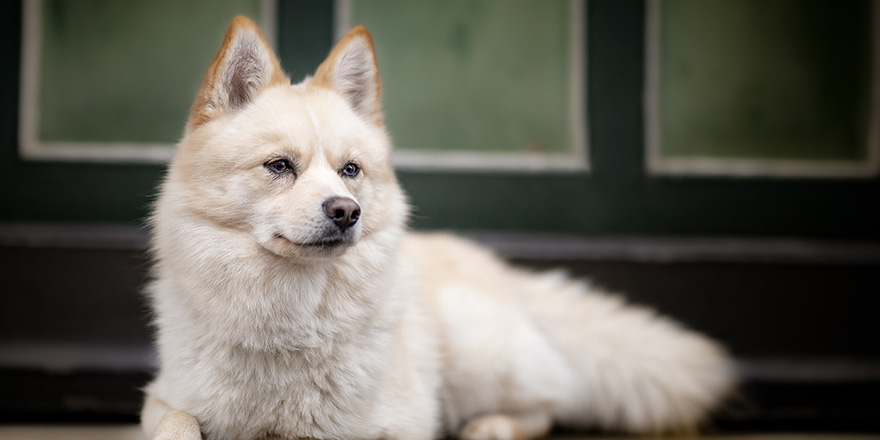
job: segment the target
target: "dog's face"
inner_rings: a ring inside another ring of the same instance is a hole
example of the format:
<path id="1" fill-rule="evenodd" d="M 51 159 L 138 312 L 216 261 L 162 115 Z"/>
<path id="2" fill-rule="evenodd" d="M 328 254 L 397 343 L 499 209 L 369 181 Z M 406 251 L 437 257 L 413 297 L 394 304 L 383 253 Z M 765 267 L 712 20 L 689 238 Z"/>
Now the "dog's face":
<path id="1" fill-rule="evenodd" d="M 219 54 L 211 66 L 191 112 L 186 135 L 179 146 L 166 185 L 176 187 L 173 193 L 181 195 L 175 204 L 217 225 L 248 237 L 274 255 L 305 260 L 339 256 L 349 248 L 388 228 L 400 228 L 407 210 L 390 164 L 390 143 L 384 128 L 379 102 L 380 86 L 370 35 L 362 28 L 355 29 L 341 41 L 313 77 L 292 87 L 256 26 L 244 18 L 234 20 Z"/>

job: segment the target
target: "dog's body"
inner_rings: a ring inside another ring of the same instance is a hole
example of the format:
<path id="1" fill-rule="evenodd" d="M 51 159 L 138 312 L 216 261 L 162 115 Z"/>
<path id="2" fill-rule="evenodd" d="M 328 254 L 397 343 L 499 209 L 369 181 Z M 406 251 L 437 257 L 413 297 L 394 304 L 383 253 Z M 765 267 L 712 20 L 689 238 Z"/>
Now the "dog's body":
<path id="1" fill-rule="evenodd" d="M 390 143 L 382 122 L 379 79 L 370 35 L 358 27 L 343 39 L 312 78 L 292 87 L 258 30 L 249 20 L 237 17 L 207 75 L 157 203 L 153 221 L 154 280 L 148 290 L 154 307 L 161 372 L 148 389 L 142 424 L 148 436 L 160 438 L 258 439 L 263 438 L 427 439 L 450 433 L 469 439 L 521 439 L 541 436 L 555 423 L 646 432 L 693 428 L 719 401 L 731 384 L 727 358 L 713 343 L 670 322 L 556 273 L 537 275 L 510 268 L 486 250 L 450 236 L 405 233 L 408 207 L 390 164 Z"/>

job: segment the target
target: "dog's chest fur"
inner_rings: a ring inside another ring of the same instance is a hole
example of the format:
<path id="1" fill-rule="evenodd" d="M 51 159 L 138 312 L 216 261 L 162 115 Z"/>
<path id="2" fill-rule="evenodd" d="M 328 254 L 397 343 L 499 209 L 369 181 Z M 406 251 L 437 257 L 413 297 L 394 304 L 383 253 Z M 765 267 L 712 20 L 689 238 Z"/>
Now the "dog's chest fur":
<path id="1" fill-rule="evenodd" d="M 262 290 L 263 301 L 256 300 L 252 281 L 225 279 L 218 270 L 215 278 L 202 280 L 201 286 L 212 290 L 186 295 L 197 303 L 179 304 L 179 297 L 167 297 L 171 302 L 158 301 L 170 311 L 162 316 L 160 343 L 164 363 L 173 367 L 162 369 L 179 401 L 169 402 L 203 420 L 203 430 L 211 438 L 258 438 L 269 435 L 285 437 L 296 432 L 296 436 L 363 438 L 376 437 L 377 428 L 368 423 L 375 409 L 376 396 L 394 346 L 392 316 L 395 303 L 387 291 L 375 291 L 368 282 L 355 291 L 343 291 L 336 282 L 341 275 L 323 276 L 289 273 L 271 282 L 262 279 L 261 287 L 281 286 L 277 292 Z M 212 297 L 235 298 L 248 294 L 249 310 L 210 307 Z M 352 296 L 361 299 L 359 307 L 351 310 L 334 305 L 341 295 L 350 303 Z M 154 289 L 168 292 L 177 288 L 193 288 L 175 283 Z M 372 275 L 374 280 L 384 281 L 385 276 Z M 297 285 L 300 289 L 284 289 L 286 285 Z M 314 291 L 301 290 L 304 285 L 314 287 Z"/>
<path id="2" fill-rule="evenodd" d="M 328 341 L 327 346 L 284 352 L 269 352 L 222 345 L 203 347 L 199 354 L 192 353 L 191 368 L 179 370 L 180 377 L 172 379 L 173 386 L 189 389 L 184 402 L 175 403 L 187 408 L 199 419 L 205 420 L 202 430 L 212 438 L 257 438 L 267 435 L 285 436 L 290 433 L 320 437 L 358 433 L 372 438 L 368 424 L 381 377 L 379 373 L 387 368 L 384 361 L 390 348 L 389 338 L 373 337 L 341 342 Z"/>

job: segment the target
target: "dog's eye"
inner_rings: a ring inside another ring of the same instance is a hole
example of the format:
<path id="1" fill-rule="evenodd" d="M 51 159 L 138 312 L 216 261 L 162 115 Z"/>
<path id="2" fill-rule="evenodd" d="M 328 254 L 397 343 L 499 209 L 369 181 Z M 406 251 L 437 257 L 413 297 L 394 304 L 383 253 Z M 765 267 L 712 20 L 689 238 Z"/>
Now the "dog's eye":
<path id="1" fill-rule="evenodd" d="M 287 159 L 274 159 L 264 164 L 264 166 L 274 173 L 279 174 L 283 174 L 293 172 L 293 168 L 290 163 Z"/>
<path id="2" fill-rule="evenodd" d="M 348 163 L 342 168 L 341 173 L 346 176 L 350 177 L 354 177 L 355 176 L 359 173 L 360 169 L 358 165 L 354 163 Z"/>

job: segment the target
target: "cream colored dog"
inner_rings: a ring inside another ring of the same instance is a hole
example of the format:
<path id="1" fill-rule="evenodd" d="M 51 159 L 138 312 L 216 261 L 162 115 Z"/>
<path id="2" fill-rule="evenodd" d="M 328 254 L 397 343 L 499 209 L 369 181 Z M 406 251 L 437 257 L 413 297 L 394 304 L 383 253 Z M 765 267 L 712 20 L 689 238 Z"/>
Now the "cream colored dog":
<path id="1" fill-rule="evenodd" d="M 349 31 L 312 78 L 292 86 L 258 28 L 248 18 L 235 18 L 195 100 L 186 130 L 164 182 L 153 218 L 154 279 L 148 290 L 154 309 L 161 369 L 148 391 L 141 422 L 148 437 L 163 439 L 427 439 L 450 434 L 466 439 L 529 439 L 545 435 L 553 424 L 644 432 L 690 429 L 701 421 L 731 386 L 728 358 L 714 343 L 667 320 L 558 274 L 534 274 L 511 268 L 479 246 L 449 236 L 406 233 L 408 207 L 390 164 L 391 147 L 380 106 L 380 80 L 371 38 L 362 26 Z"/>

